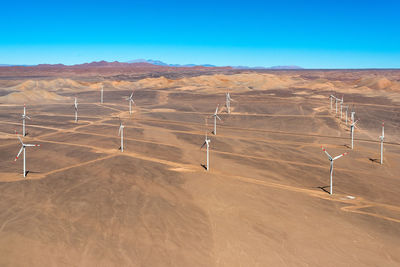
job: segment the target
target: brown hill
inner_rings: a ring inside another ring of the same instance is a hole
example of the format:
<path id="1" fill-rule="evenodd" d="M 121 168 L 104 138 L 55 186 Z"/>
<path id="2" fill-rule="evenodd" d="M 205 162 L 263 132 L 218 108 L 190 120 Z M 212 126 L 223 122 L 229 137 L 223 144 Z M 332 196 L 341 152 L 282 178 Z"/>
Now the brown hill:
<path id="1" fill-rule="evenodd" d="M 365 86 L 366 87 L 377 90 L 396 90 L 400 89 L 399 83 L 390 80 L 384 76 L 380 76 L 376 77 L 368 77 L 362 78 L 356 81 L 356 86 L 359 87 Z"/>
<path id="2" fill-rule="evenodd" d="M 184 67 L 161 66 L 143 62 L 135 63 L 123 63 L 116 61 L 112 62 L 102 61 L 73 65 L 53 64 L 42 64 L 34 66 L 6 66 L 0 68 L 0 77 L 12 77 L 35 76 L 63 76 L 86 75 L 92 76 L 101 75 L 113 75 L 142 73 L 159 72 L 170 72 L 205 71 L 216 70 L 233 69 L 230 67 L 206 67 L 202 66 Z"/>

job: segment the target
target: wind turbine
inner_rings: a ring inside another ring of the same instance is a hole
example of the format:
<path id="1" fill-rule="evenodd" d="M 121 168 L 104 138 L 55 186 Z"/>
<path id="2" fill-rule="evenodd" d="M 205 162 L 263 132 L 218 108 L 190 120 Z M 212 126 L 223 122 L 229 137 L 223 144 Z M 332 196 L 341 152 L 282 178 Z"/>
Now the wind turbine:
<path id="1" fill-rule="evenodd" d="M 332 101 L 333 103 L 333 98 L 334 98 L 336 97 L 331 94 L 329 98 L 330 98 L 330 109 L 332 112 L 333 106 L 332 103 L 333 105 Z"/>
<path id="2" fill-rule="evenodd" d="M 326 154 L 327 155 L 330 162 L 330 193 L 332 196 L 333 192 L 333 167 L 334 161 L 347 154 L 348 154 L 347 152 L 332 158 L 328 152 L 327 152 L 325 148 L 322 147 L 322 149 Z"/>
<path id="3" fill-rule="evenodd" d="M 217 105 L 215 112 L 211 117 L 215 118 L 214 119 L 214 129 L 213 134 L 216 135 L 216 122 L 218 118 L 221 122 L 220 116 L 219 118 L 218 114 L 217 116 L 218 112 L 219 105 Z"/>
<path id="4" fill-rule="evenodd" d="M 125 126 L 123 125 L 121 120 L 120 119 L 120 124 L 118 136 L 122 137 L 121 138 L 121 148 L 120 146 L 121 152 L 123 152 L 124 148 L 123 135 L 123 131 Z"/>
<path id="5" fill-rule="evenodd" d="M 24 111 L 22 117 L 22 124 L 23 128 L 22 126 L 23 130 L 22 128 L 23 134 L 21 135 L 26 136 L 25 127 L 26 122 L 25 124 L 25 122 L 26 118 L 30 120 L 32 119 L 30 117 L 26 115 L 26 106 L 24 103 Z"/>
<path id="6" fill-rule="evenodd" d="M 335 112 L 337 115 L 338 107 L 338 100 L 339 100 L 336 96 L 335 99 Z"/>
<path id="7" fill-rule="evenodd" d="M 209 151 L 210 141 L 212 140 L 208 139 L 207 134 L 207 118 L 206 120 L 206 126 L 205 141 L 201 147 L 200 149 L 201 149 L 206 145 L 207 152 L 207 156 L 206 169 L 208 172 L 209 168 Z"/>
<path id="8" fill-rule="evenodd" d="M 348 123 L 348 110 L 349 106 L 344 106 L 345 110 L 346 108 L 345 115 L 345 120 L 347 126 Z"/>
<path id="9" fill-rule="evenodd" d="M 353 120 L 351 124 L 350 124 L 351 140 L 351 149 L 353 149 L 353 144 L 354 130 L 356 126 L 356 124 L 358 121 L 358 120 L 354 122 Z"/>
<path id="10" fill-rule="evenodd" d="M 75 123 L 77 123 L 78 119 L 78 106 L 77 97 L 75 97 L 74 107 L 75 111 Z"/>
<path id="11" fill-rule="evenodd" d="M 226 105 L 225 103 L 227 110 L 228 114 L 230 114 L 230 101 L 235 101 L 230 97 L 230 93 L 228 91 L 226 94 Z"/>
<path id="12" fill-rule="evenodd" d="M 351 115 L 351 121 L 354 122 L 355 118 L 355 116 L 354 105 L 352 106 Z"/>
<path id="13" fill-rule="evenodd" d="M 100 100 L 101 104 L 103 104 L 103 95 L 104 87 L 102 83 L 101 87 L 101 91 Z"/>
<path id="14" fill-rule="evenodd" d="M 17 135 L 18 138 L 21 144 L 21 147 L 15 159 L 15 161 L 18 160 L 19 157 L 22 152 L 23 152 L 23 177 L 26 177 L 26 147 L 37 147 L 41 145 L 35 144 L 24 144 L 21 138 Z"/>
<path id="15" fill-rule="evenodd" d="M 340 98 L 340 117 L 342 120 L 342 115 L 343 101 L 343 95 L 341 100 Z"/>
<path id="16" fill-rule="evenodd" d="M 133 96 L 133 91 L 130 96 L 125 99 L 129 101 L 129 113 L 131 116 L 132 112 L 132 103 L 134 103 Z"/>
<path id="17" fill-rule="evenodd" d="M 382 122 L 382 134 L 379 138 L 381 142 L 381 153 L 380 164 L 383 164 L 383 151 L 384 135 L 384 122 Z"/>

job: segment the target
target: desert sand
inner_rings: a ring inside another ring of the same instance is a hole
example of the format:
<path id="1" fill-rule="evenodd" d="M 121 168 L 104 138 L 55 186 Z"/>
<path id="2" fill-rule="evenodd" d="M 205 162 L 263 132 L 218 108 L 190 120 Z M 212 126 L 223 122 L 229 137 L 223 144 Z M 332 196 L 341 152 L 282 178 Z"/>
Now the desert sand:
<path id="1" fill-rule="evenodd" d="M 180 70 L 174 69 L 125 73 L 124 68 L 110 68 L 106 70 L 86 69 L 82 75 L 72 71 L 30 70 L 26 73 L 17 68 L 0 70 L 0 266 L 400 266 L 400 71 L 301 70 L 297 71 Z M 355 132 L 355 150 L 350 149 L 349 127 L 329 106 L 330 93 L 344 98 L 344 102 L 355 110 L 359 125 Z M 22 160 L 13 161 L 21 145 L 13 131 L 20 132 L 23 103 L 27 103 L 27 135 L 24 142 L 42 145 L 37 148 L 27 147 L 27 178 L 22 177 Z M 320 146 L 325 147 L 331 155 L 348 154 L 335 162 L 333 182 L 335 194 L 329 195 L 329 161 Z M 219 103 L 222 122 L 218 122 L 218 135 L 212 135 L 212 119 L 205 126 L 204 119 L 212 114 Z M 204 169 L 206 152 L 200 149 L 206 132 L 211 139 L 209 172 Z M 384 165 L 379 164 L 379 138 L 382 121 L 385 121 Z M 118 136 L 119 116 L 124 124 L 125 152 L 119 150 L 120 140 Z M 228 90 L 233 98 L 230 115 L 224 107 L 225 94 Z M 74 96 L 79 99 L 79 122 L 74 124 Z M 128 97 L 133 89 L 135 103 L 132 116 L 128 111 Z M 104 85 L 104 103 L 100 105 L 100 88 Z"/>

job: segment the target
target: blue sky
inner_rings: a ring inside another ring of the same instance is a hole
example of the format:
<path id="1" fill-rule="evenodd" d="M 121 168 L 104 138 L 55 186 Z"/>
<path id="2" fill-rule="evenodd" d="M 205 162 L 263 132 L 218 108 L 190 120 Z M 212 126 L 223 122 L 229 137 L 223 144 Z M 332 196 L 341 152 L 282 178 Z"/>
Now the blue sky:
<path id="1" fill-rule="evenodd" d="M 139 58 L 156 59 L 169 63 L 192 63 L 199 64 L 265 66 L 282 65 L 297 65 L 308 68 L 400 68 L 400 1 L 341 0 L 333 1 L 296 1 L 292 0 L 280 1 L 216 1 L 177 1 L 106 1 L 102 0 L 90 1 L 63 0 L 59 1 L 22 1 L 2 1 L 0 13 L 0 64 L 23 64 L 56 63 L 73 64 L 101 60 L 114 61 L 126 61 Z"/>

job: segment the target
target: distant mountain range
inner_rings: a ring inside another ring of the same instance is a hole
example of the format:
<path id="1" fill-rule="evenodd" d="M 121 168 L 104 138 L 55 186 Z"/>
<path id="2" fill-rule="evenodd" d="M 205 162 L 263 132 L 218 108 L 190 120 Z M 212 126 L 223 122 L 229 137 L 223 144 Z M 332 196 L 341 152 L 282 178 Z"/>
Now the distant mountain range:
<path id="1" fill-rule="evenodd" d="M 209 64 L 198 64 L 200 65 L 194 64 L 182 64 L 184 65 L 178 64 L 170 64 L 157 60 L 147 59 L 149 60 L 143 59 L 134 59 L 136 60 L 132 60 L 125 62 L 128 63 L 147 63 L 155 65 L 163 66 L 176 67 L 193 67 L 197 66 L 206 67 L 217 67 L 217 66 Z M 245 66 L 225 66 L 227 67 L 231 67 L 235 69 L 304 69 L 301 67 L 293 65 L 289 65 L 291 66 L 279 66 L 265 67 L 259 66 L 255 67 Z"/>
<path id="2" fill-rule="evenodd" d="M 142 59 L 134 59 L 136 60 L 132 60 L 125 62 L 128 63 L 147 63 L 160 66 L 177 67 L 195 67 L 199 66 L 204 67 L 217 67 L 217 66 L 209 64 L 182 64 L 168 64 L 158 60 L 154 60 L 148 59 L 150 60 Z"/>
<path id="3" fill-rule="evenodd" d="M 62 64 L 49 64 L 27 65 L 20 65 L 4 64 L 0 64 L 0 67 L 30 66 L 35 67 L 33 66 L 42 67 L 122 67 L 139 66 L 150 65 L 166 67 L 180 67 L 184 68 L 199 67 L 220 68 L 220 67 L 214 65 L 208 64 L 170 64 L 157 60 L 147 59 L 149 60 L 143 59 L 137 59 L 124 62 L 120 62 L 116 61 L 112 62 L 102 61 L 96 61 L 88 63 L 77 64 L 70 66 Z M 225 66 L 221 68 L 243 69 L 280 69 L 285 70 L 300 69 L 304 68 L 297 66 L 279 66 L 265 67 L 259 66 L 255 67 L 245 66 Z"/>
<path id="4" fill-rule="evenodd" d="M 233 66 L 233 68 L 238 69 L 260 69 L 283 70 L 290 70 L 305 69 L 299 66 L 291 65 L 289 66 L 278 66 L 266 67 L 258 66 L 254 67 L 242 66 Z"/>

